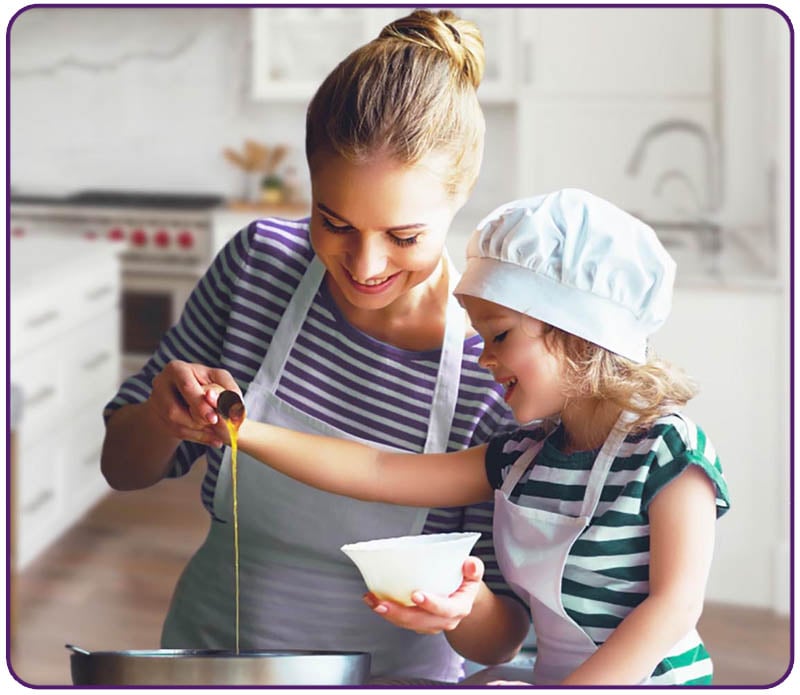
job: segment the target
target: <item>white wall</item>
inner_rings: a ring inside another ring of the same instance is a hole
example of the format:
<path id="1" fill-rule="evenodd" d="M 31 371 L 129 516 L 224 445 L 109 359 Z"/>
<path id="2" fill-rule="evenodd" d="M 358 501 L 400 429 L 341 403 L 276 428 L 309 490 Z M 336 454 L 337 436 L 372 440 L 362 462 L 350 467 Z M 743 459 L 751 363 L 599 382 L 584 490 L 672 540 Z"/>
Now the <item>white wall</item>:
<path id="1" fill-rule="evenodd" d="M 174 9 L 146 8 L 76 9 L 30 9 L 19 16 L 11 27 L 11 160 L 12 184 L 15 188 L 62 192 L 98 186 L 154 190 L 216 192 L 236 196 L 242 185 L 237 172 L 220 154 L 225 146 L 239 147 L 246 136 L 270 142 L 287 142 L 299 148 L 294 154 L 304 168 L 301 148 L 304 130 L 303 105 L 254 104 L 249 98 L 248 46 L 250 34 L 247 9 Z"/>

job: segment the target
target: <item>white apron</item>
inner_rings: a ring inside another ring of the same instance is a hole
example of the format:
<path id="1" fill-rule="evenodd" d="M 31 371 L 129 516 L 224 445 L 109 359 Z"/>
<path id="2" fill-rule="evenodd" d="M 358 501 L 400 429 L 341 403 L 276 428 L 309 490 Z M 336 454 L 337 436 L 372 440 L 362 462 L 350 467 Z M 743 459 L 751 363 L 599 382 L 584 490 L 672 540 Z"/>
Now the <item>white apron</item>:
<path id="1" fill-rule="evenodd" d="M 366 589 L 358 571 L 339 546 L 361 540 L 421 533 L 429 509 L 360 501 L 314 489 L 284 475 L 240 452 L 238 458 L 240 581 L 240 649 L 314 649 L 371 651 L 373 675 L 399 674 L 455 681 L 462 673 L 460 657 L 450 648 L 443 635 L 422 635 L 394 626 L 371 612 L 361 599 Z M 162 634 L 163 648 L 233 648 L 235 643 L 234 562 L 232 510 L 231 460 L 228 448 L 221 464 L 214 496 L 214 515 L 228 523 L 213 521 L 207 539 L 188 564 L 176 588 Z M 279 400 L 276 392 L 286 361 L 326 272 L 321 262 L 315 256 L 283 315 L 264 361 L 244 397 L 248 418 L 298 430 L 353 440 L 357 439 Z M 458 394 L 466 322 L 464 313 L 450 292 L 440 365 L 433 400 L 425 452 L 445 452 L 448 442 Z M 451 289 L 457 279 L 455 270 L 450 266 Z M 325 466 L 325 450 L 319 451 L 319 464 Z"/>
<path id="2" fill-rule="evenodd" d="M 552 685 L 560 682 L 596 651 L 597 647 L 584 630 L 566 613 L 561 600 L 562 578 L 568 555 L 575 541 L 588 526 L 597 507 L 608 472 L 627 434 L 633 415 L 624 411 L 594 461 L 579 517 L 574 517 L 539 509 L 525 508 L 511 502 L 509 495 L 545 442 L 540 442 L 522 454 L 512 467 L 501 488 L 495 491 L 494 532 L 498 563 L 509 585 L 529 603 L 537 641 L 537 653 L 531 681 L 537 685 Z"/>

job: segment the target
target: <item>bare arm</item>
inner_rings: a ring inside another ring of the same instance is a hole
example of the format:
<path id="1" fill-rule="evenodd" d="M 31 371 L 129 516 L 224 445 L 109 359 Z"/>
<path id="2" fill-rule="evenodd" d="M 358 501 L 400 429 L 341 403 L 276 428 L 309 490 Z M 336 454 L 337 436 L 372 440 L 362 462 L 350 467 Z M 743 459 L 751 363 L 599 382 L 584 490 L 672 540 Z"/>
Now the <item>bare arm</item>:
<path id="1" fill-rule="evenodd" d="M 509 597 L 493 593 L 486 584 L 481 583 L 480 589 L 470 612 L 454 629 L 445 633 L 449 643 L 460 654 L 466 658 L 487 665 L 494 665 L 506 662 L 517 655 L 528 632 L 530 623 L 527 610 L 521 603 Z"/>
<path id="2" fill-rule="evenodd" d="M 691 466 L 658 493 L 650 506 L 650 595 L 630 613 L 596 652 L 562 682 L 566 685 L 612 685 L 637 684 L 649 676 L 671 647 L 695 627 L 701 613 L 714 544 L 716 513 L 714 488 L 706 475 L 697 467 Z"/>
<path id="3" fill-rule="evenodd" d="M 424 507 L 461 506 L 491 499 L 492 491 L 486 476 L 484 466 L 485 446 L 444 454 L 419 454 L 391 453 L 353 441 L 301 433 L 246 419 L 241 426 L 238 440 L 241 450 L 279 471 L 309 485 L 331 492 L 363 500 Z M 219 425 L 216 430 L 226 442 L 227 436 Z"/>
<path id="4" fill-rule="evenodd" d="M 205 398 L 205 386 L 213 381 L 238 392 L 238 387 L 228 371 L 173 360 L 155 377 L 151 394 L 147 401 L 122 407 L 111 415 L 107 423 L 101 458 L 101 470 L 110 486 L 119 490 L 141 489 L 155 484 L 167 475 L 170 461 L 182 440 L 190 440 L 217 446 L 222 444 L 212 428 L 218 416 Z"/>

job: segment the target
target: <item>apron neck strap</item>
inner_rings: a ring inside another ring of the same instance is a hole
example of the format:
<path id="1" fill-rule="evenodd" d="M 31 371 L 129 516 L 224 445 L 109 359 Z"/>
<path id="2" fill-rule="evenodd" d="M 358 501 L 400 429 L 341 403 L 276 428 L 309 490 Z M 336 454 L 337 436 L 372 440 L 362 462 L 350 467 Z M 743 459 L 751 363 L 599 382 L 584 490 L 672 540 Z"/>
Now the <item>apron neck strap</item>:
<path id="1" fill-rule="evenodd" d="M 447 272 L 449 285 L 444 336 L 436 382 L 432 399 L 431 412 L 424 449 L 425 453 L 441 453 L 447 450 L 458 397 L 466 327 L 465 312 L 455 298 L 452 292 L 460 277 L 445 251 L 443 258 L 443 272 Z M 293 295 L 277 327 L 257 379 L 272 393 L 276 392 L 285 364 L 325 275 L 326 269 L 315 254 Z"/>
<path id="2" fill-rule="evenodd" d="M 618 417 L 611 431 L 596 458 L 591 471 L 581 510 L 581 516 L 591 519 L 597 507 L 609 471 L 630 429 L 630 425 L 637 416 L 633 413 L 623 410 Z"/>

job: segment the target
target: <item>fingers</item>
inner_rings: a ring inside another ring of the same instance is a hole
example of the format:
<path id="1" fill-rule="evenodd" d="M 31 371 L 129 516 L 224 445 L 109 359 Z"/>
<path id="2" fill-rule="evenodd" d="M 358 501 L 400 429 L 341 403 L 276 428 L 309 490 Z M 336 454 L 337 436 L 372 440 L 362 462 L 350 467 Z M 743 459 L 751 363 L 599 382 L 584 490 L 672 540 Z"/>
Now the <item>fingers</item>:
<path id="1" fill-rule="evenodd" d="M 418 591 L 412 593 L 411 598 L 415 605 L 409 607 L 387 600 L 381 600 L 370 592 L 364 596 L 364 601 L 374 612 L 395 625 L 423 634 L 434 634 L 455 629 L 470 612 L 481 588 L 484 571 L 484 565 L 480 558 L 468 557 L 462 567 L 463 581 L 456 591 L 447 597 Z"/>
<path id="2" fill-rule="evenodd" d="M 219 419 L 215 409 L 217 392 L 229 388 L 240 392 L 232 376 L 225 370 L 175 360 L 168 363 L 162 371 L 154 378 L 151 395 L 148 400 L 158 419 L 172 436 L 217 447 L 222 446 L 222 440 L 215 427 Z"/>
<path id="3" fill-rule="evenodd" d="M 369 593 L 364 596 L 364 602 L 376 613 L 396 626 L 415 631 L 420 634 L 434 634 L 455 629 L 461 621 L 471 610 L 472 602 L 463 598 L 454 599 L 425 594 L 421 592 L 414 592 L 411 597 L 415 604 L 414 606 L 406 606 L 387 600 L 382 600 Z"/>

